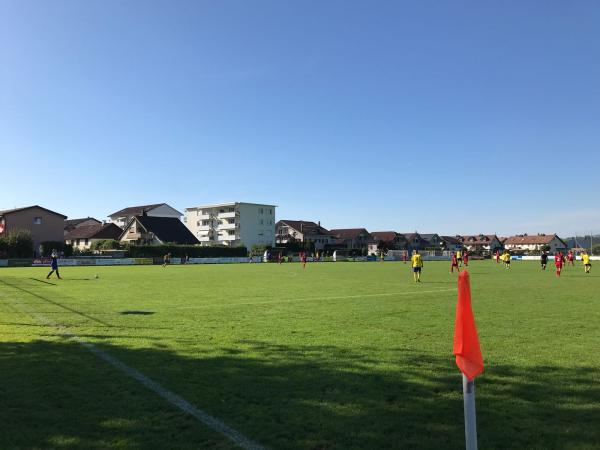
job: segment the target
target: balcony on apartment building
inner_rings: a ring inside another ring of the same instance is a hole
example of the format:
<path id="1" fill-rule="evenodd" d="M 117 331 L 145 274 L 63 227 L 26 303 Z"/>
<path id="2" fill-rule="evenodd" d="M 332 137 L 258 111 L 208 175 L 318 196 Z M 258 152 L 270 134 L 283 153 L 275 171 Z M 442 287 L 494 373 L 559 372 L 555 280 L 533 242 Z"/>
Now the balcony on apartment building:
<path id="1" fill-rule="evenodd" d="M 219 218 L 221 219 L 234 218 L 236 217 L 236 212 L 234 211 L 230 212 L 219 212 L 218 217 Z"/>
<path id="2" fill-rule="evenodd" d="M 221 223 L 218 228 L 221 230 L 235 230 L 238 226 L 235 222 L 233 223 Z"/>

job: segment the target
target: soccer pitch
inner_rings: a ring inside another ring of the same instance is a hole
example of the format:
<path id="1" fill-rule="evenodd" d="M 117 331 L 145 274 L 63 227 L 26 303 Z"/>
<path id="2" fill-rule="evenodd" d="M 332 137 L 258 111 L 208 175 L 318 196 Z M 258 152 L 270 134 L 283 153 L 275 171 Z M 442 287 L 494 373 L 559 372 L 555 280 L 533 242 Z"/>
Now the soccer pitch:
<path id="1" fill-rule="evenodd" d="M 300 264 L 264 264 L 61 268 L 62 280 L 45 280 L 47 268 L 0 268 L 0 449 L 98 449 L 237 448 L 226 435 L 234 430 L 263 448 L 302 449 L 464 448 L 463 408 L 461 376 L 451 354 L 456 300 L 456 274 L 449 274 L 449 262 L 426 262 L 420 285 L 413 282 L 409 265 L 401 263 L 312 263 L 303 270 Z M 581 265 L 566 268 L 557 280 L 551 266 L 543 273 L 538 263 L 514 261 L 510 271 L 490 260 L 470 263 L 473 303 L 486 369 L 476 382 L 479 447 L 485 449 L 569 449 L 600 448 L 600 272 L 584 275 Z M 155 390 L 166 390 L 230 427 L 221 432 L 176 407 Z M 127 369 L 155 382 L 153 391 Z"/>

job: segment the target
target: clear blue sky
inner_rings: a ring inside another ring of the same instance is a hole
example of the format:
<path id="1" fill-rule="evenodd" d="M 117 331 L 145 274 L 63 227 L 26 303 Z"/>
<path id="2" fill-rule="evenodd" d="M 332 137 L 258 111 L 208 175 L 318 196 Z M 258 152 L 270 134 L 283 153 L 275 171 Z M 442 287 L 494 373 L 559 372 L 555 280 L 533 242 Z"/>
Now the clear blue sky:
<path id="1" fill-rule="evenodd" d="M 166 202 L 181 210 L 199 204 L 233 200 L 278 204 L 278 218 L 319 220 L 328 228 L 365 226 L 369 229 L 449 233 L 600 232 L 600 2 L 596 1 L 406 1 L 149 1 L 54 1 L 0 0 L 0 156 L 1 172 L 0 209 L 38 204 L 74 217 L 91 215 L 102 218 L 113 211 L 136 204 Z"/>

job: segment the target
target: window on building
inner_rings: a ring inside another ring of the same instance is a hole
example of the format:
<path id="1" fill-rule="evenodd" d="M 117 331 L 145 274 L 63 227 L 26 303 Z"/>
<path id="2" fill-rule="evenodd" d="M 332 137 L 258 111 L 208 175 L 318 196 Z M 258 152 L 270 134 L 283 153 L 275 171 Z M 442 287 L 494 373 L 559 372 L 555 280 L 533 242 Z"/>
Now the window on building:
<path id="1" fill-rule="evenodd" d="M 235 231 L 233 230 L 229 230 L 227 231 L 229 236 L 234 235 L 235 235 Z"/>
<path id="2" fill-rule="evenodd" d="M 263 208 L 259 208 L 259 214 L 263 214 L 264 212 Z"/>
<path id="3" fill-rule="evenodd" d="M 269 214 L 272 215 L 272 209 L 269 209 Z"/>
<path id="4" fill-rule="evenodd" d="M 80 239 L 76 239 L 76 245 L 79 246 L 80 244 Z"/>
<path id="5" fill-rule="evenodd" d="M 228 212 L 233 212 L 236 210 L 232 207 L 229 207 L 228 210 Z"/>
<path id="6" fill-rule="evenodd" d="M 203 220 L 202 223 L 203 226 L 208 226 L 209 224 L 209 220 Z"/>
<path id="7" fill-rule="evenodd" d="M 33 224 L 36 225 L 41 225 L 42 223 L 42 217 L 35 217 L 33 220 Z"/>
<path id="8" fill-rule="evenodd" d="M 260 224 L 263 225 L 264 225 L 264 220 L 262 219 L 260 219 Z"/>
<path id="9" fill-rule="evenodd" d="M 87 247 L 88 243 L 88 238 L 86 238 L 84 243 Z"/>
<path id="10" fill-rule="evenodd" d="M 227 218 L 227 223 L 232 224 L 233 224 L 235 223 L 235 219 L 233 218 L 229 218 L 228 220 Z"/>

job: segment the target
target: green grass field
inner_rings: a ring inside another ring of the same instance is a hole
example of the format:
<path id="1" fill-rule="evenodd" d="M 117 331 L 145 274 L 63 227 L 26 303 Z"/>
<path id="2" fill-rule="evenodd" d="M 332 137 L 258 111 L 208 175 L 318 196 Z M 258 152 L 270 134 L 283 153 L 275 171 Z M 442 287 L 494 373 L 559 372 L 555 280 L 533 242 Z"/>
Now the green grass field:
<path id="1" fill-rule="evenodd" d="M 452 348 L 457 277 L 448 273 L 449 263 L 426 262 L 422 284 L 415 284 L 407 264 L 387 263 L 311 263 L 304 271 L 299 264 L 106 267 L 61 268 L 62 280 L 45 280 L 47 268 L 0 269 L 0 449 L 105 449 L 235 448 L 234 444 L 98 357 L 73 338 L 63 335 L 65 329 L 137 370 L 268 449 L 307 449 L 464 448 L 463 410 L 461 376 L 453 361 Z M 477 380 L 477 412 L 479 443 L 481 449 L 569 449 L 600 448 L 600 271 L 586 276 L 580 266 L 566 268 L 561 279 L 555 277 L 551 267 L 541 273 L 538 263 L 514 262 L 510 272 L 491 261 L 473 261 L 470 266 L 474 310 L 487 369 Z M 44 318 L 64 329 L 42 323 Z"/>

